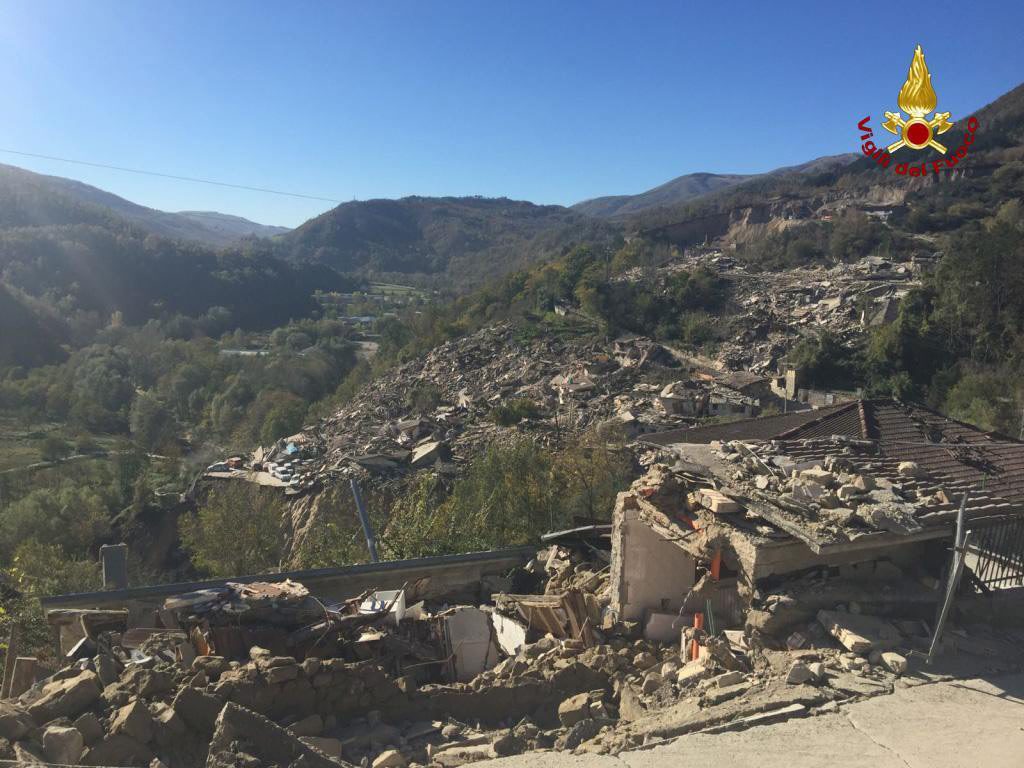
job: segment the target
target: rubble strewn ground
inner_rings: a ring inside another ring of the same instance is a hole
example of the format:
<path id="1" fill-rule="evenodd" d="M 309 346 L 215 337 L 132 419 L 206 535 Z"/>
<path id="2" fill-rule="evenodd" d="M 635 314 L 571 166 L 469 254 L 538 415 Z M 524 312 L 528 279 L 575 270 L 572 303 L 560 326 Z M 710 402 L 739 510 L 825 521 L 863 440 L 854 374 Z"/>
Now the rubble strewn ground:
<path id="1" fill-rule="evenodd" d="M 705 267 L 729 281 L 734 302 L 739 310 L 730 322 L 736 334 L 719 346 L 715 359 L 723 370 L 748 370 L 763 375 L 774 375 L 781 357 L 810 329 L 829 331 L 842 338 L 862 332 L 863 327 L 893 322 L 900 301 L 911 289 L 920 285 L 922 273 L 932 262 L 918 260 L 896 263 L 877 256 L 870 256 L 853 263 L 768 272 L 749 270 L 734 258 L 715 248 L 696 247 L 688 249 L 684 255 L 653 270 L 638 268 L 624 274 L 620 280 L 656 280 L 679 271 Z"/>
<path id="2" fill-rule="evenodd" d="M 829 568 L 810 569 L 757 589 L 745 622 L 732 629 L 724 613 L 697 628 L 681 610 L 670 640 L 645 639 L 643 622 L 616 618 L 605 526 L 556 536 L 525 568 L 509 575 L 508 584 L 525 591 L 496 593 L 485 606 L 449 605 L 440 600 L 407 604 L 405 591 L 362 594 L 340 603 L 324 603 L 295 582 L 231 584 L 170 597 L 152 619 L 158 629 L 112 628 L 110 615 L 91 623 L 85 614 L 68 666 L 0 705 L 0 759 L 111 766 L 318 766 L 360 764 L 382 768 L 421 765 L 450 767 L 523 752 L 543 751 L 612 754 L 686 733 L 746 727 L 833 709 L 840 702 L 891 692 L 903 677 L 922 675 L 921 649 L 930 639 L 925 621 L 893 615 L 906 605 L 890 594 L 904 574 L 872 565 L 870 579 L 847 583 Z M 944 640 L 946 653 L 1002 670 L 1020 668 L 1022 634 L 983 626 L 954 626 Z M 634 486 L 659 503 L 668 503 L 670 475 L 657 469 Z"/>

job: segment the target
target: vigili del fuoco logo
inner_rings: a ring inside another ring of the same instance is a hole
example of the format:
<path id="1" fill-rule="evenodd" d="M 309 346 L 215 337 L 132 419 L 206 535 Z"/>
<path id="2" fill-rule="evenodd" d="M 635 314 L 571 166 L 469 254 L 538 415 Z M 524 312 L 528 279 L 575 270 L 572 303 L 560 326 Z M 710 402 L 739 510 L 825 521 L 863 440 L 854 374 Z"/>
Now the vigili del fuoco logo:
<path id="1" fill-rule="evenodd" d="M 924 160 L 917 165 L 915 159 L 902 157 L 893 169 L 894 173 L 914 177 L 923 176 L 954 168 L 960 161 L 965 159 L 978 127 L 978 121 L 974 116 L 967 120 L 962 143 L 956 147 L 949 148 L 937 139 L 954 127 L 950 112 L 936 112 L 937 98 L 922 48 L 919 44 L 915 50 L 906 80 L 899 92 L 897 101 L 900 111 L 886 111 L 882 127 L 899 138 L 885 147 L 876 146 L 869 115 L 859 122 L 863 154 L 873 158 L 882 168 L 889 168 L 895 152 L 902 150 L 921 151 L 931 149 L 941 154 L 938 158 Z M 902 113 L 908 114 L 906 120 Z"/>

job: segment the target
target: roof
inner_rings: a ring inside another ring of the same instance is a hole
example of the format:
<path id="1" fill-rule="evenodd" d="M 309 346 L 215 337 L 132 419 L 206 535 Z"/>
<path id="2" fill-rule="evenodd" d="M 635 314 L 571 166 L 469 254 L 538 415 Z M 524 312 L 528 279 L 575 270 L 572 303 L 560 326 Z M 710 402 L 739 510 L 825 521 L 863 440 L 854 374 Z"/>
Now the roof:
<path id="1" fill-rule="evenodd" d="M 791 414 L 785 414 L 646 435 L 644 440 L 662 445 L 734 440 L 803 440 L 826 439 L 836 435 L 861 440 L 877 441 L 881 454 L 891 459 L 915 461 L 929 473 L 1002 496 L 1011 501 L 1024 503 L 1024 443 L 1002 434 L 985 431 L 917 404 L 902 403 L 891 399 L 867 399 Z"/>
<path id="2" fill-rule="evenodd" d="M 643 440 L 661 445 L 676 443 L 708 443 L 713 441 L 755 439 L 765 440 L 774 438 L 785 432 L 814 421 L 819 420 L 839 409 L 846 408 L 849 404 L 829 406 L 815 410 L 807 410 L 711 424 L 689 428 L 678 429 L 645 435 Z"/>
<path id="3" fill-rule="evenodd" d="M 756 536 L 770 538 L 793 537 L 807 544 L 815 554 L 852 545 L 861 548 L 878 544 L 887 545 L 936 535 L 949 536 L 965 491 L 969 491 L 965 511 L 967 519 L 978 524 L 1024 517 L 1024 502 L 1007 498 L 998 493 L 938 472 L 901 471 L 901 460 L 882 454 L 876 441 L 832 437 L 782 440 L 752 444 L 736 453 L 736 446 L 724 445 L 721 451 L 705 445 L 677 444 L 675 448 L 691 472 L 694 466 L 704 466 L 712 483 L 747 510 L 746 515 L 712 515 L 714 522 L 752 533 L 751 522 L 759 519 Z M 838 483 L 849 483 L 856 475 L 873 479 L 867 490 L 826 503 L 809 502 L 809 496 L 797 494 L 797 486 L 820 484 L 819 491 L 825 494 Z M 810 480 L 805 472 L 789 474 L 787 467 L 810 468 Z M 770 482 L 759 484 L 753 482 L 767 474 Z"/>

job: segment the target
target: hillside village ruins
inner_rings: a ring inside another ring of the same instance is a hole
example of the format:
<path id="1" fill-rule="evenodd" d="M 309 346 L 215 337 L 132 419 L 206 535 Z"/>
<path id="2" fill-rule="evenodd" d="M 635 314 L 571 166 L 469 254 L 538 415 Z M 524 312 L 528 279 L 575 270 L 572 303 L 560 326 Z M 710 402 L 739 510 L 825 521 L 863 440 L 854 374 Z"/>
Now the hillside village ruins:
<path id="1" fill-rule="evenodd" d="M 588 430 L 611 430 L 628 444 L 637 478 L 600 521 L 548 533 L 537 547 L 155 586 L 130 586 L 124 545 L 103 548 L 105 591 L 43 599 L 59 670 L 48 669 L 10 646 L 0 691 L 0 760 L 110 766 L 455 766 L 533 750 L 614 753 L 681 734 L 747 727 L 827 711 L 853 699 L 891 692 L 902 676 L 925 676 L 950 659 L 988 669 L 1015 669 L 1022 663 L 1024 577 L 1024 442 L 964 425 L 920 406 L 805 388 L 786 356 L 804 326 L 827 327 L 840 337 L 893 320 L 898 301 L 917 281 L 928 260 L 894 264 L 875 258 L 794 275 L 750 274 L 719 251 L 698 248 L 646 278 L 707 264 L 732 283 L 732 295 L 746 310 L 713 359 L 697 357 L 630 334 L 609 342 L 553 337 L 520 339 L 512 326 L 497 325 L 445 344 L 367 386 L 337 414 L 249 455 L 228 457 L 208 467 L 200 483 L 256 483 L 288 499 L 292 546 L 317 533 L 320 495 L 332 484 L 395 492 L 420 472 L 455 477 L 483 445 L 521 431 L 548 445 Z M 525 401 L 534 405 L 506 427 L 489 417 L 495 407 Z M 410 390 L 429 390 L 430 407 L 411 405 Z"/>

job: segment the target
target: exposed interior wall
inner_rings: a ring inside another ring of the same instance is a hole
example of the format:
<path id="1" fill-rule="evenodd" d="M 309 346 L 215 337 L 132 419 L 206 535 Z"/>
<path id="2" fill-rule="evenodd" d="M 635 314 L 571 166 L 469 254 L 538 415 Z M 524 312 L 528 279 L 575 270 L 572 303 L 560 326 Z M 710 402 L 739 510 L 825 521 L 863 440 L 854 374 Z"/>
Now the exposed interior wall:
<path id="1" fill-rule="evenodd" d="M 666 612 L 679 610 L 687 593 L 695 583 L 696 563 L 693 557 L 659 535 L 639 517 L 635 501 L 627 494 L 622 494 L 616 508 L 613 530 L 612 573 L 612 607 L 621 620 L 642 620 L 646 610 Z"/>

